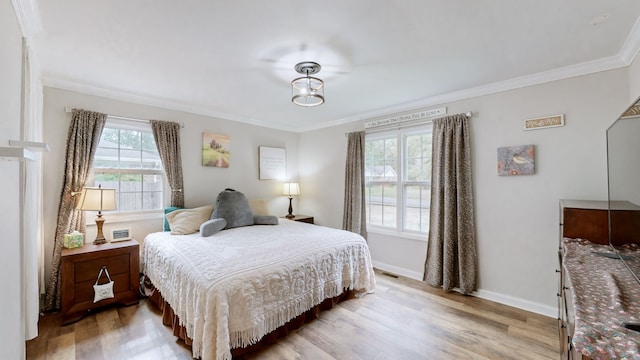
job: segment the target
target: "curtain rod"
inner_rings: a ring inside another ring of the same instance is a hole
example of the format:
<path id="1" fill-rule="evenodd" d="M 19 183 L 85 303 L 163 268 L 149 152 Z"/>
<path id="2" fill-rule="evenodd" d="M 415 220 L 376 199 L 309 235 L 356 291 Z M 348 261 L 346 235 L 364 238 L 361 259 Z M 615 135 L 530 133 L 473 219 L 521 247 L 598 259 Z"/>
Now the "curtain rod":
<path id="1" fill-rule="evenodd" d="M 111 118 L 121 120 L 150 123 L 150 120 L 146 119 L 135 118 L 127 117 L 120 116 L 107 114 L 108 117 Z M 71 107 L 65 107 L 65 112 L 69 113 L 73 112 Z M 184 122 L 179 123 L 181 127 L 182 128 L 186 127 L 185 126 Z"/>
<path id="2" fill-rule="evenodd" d="M 374 132 L 398 129 L 402 127 L 402 123 L 399 123 L 394 126 L 388 126 L 390 125 L 385 126 L 381 126 L 378 128 L 373 128 L 368 131 L 365 128 L 365 132 L 373 133 Z M 433 119 L 427 119 L 420 121 L 412 123 L 410 122 L 412 121 L 407 121 L 408 126 L 413 125 L 419 125 L 419 124 L 432 122 Z M 473 114 L 471 111 L 469 111 L 464 113 L 464 115 L 468 118 L 472 118 Z M 345 133 L 345 137 L 347 137 L 349 133 Z"/>

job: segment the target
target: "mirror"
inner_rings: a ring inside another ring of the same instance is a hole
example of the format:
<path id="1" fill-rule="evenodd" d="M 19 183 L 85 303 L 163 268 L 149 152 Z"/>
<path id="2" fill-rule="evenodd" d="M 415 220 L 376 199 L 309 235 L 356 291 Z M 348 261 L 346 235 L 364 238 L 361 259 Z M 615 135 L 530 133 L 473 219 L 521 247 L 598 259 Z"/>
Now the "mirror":
<path id="1" fill-rule="evenodd" d="M 640 252 L 629 251 L 636 245 L 627 245 L 634 242 L 640 246 L 640 97 L 607 129 L 607 155 L 609 214 L 609 243 L 626 266 L 626 270 L 630 271 L 640 287 Z"/>

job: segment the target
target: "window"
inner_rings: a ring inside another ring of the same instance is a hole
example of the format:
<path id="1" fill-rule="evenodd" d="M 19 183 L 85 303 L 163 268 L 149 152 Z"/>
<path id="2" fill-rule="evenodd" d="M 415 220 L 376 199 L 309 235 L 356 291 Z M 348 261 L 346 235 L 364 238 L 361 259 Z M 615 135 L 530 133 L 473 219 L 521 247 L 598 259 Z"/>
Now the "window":
<path id="1" fill-rule="evenodd" d="M 365 175 L 367 218 L 367 227 L 392 230 L 397 232 L 414 233 L 427 233 L 429 224 L 429 210 L 430 202 L 432 133 L 430 127 L 407 129 L 376 134 L 367 135 L 365 142 Z"/>
<path id="2" fill-rule="evenodd" d="M 101 184 L 103 188 L 116 188 L 116 206 L 118 212 L 144 211 L 162 209 L 163 205 L 163 196 L 164 172 L 152 132 L 148 124 L 136 123 L 114 120 L 109 117 L 103 130 L 95 156 L 93 165 L 95 178 L 95 185 Z"/>

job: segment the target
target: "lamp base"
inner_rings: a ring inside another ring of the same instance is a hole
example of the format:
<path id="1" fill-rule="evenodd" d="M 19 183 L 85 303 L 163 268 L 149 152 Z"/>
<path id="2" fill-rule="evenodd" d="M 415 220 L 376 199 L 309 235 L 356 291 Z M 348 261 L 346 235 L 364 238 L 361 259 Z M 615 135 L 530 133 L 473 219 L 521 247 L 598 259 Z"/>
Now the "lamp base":
<path id="1" fill-rule="evenodd" d="M 93 244 L 98 245 L 103 244 L 107 242 L 103 234 L 102 227 L 103 229 L 104 218 L 103 220 L 102 216 L 100 212 L 95 220 L 97 228 L 97 234 L 96 238 L 93 243 Z"/>
<path id="2" fill-rule="evenodd" d="M 295 217 L 296 216 L 292 214 L 292 198 L 293 197 L 289 196 L 289 204 L 288 213 L 285 217 L 288 219 L 291 219 Z"/>

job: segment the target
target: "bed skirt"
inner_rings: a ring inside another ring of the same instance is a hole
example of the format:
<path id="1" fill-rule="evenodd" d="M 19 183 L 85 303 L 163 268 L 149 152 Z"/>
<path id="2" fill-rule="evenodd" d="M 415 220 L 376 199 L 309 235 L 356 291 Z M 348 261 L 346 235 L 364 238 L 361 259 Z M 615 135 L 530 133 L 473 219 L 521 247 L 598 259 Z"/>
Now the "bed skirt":
<path id="1" fill-rule="evenodd" d="M 304 324 L 317 318 L 320 311 L 328 310 L 332 308 L 340 302 L 348 299 L 355 298 L 355 291 L 348 290 L 335 297 L 327 299 L 298 316 L 266 335 L 259 341 L 255 344 L 242 348 L 235 348 L 231 349 L 232 356 L 240 356 L 263 348 L 274 343 L 279 339 L 284 337 L 291 331 L 298 329 Z M 186 345 L 191 346 L 192 340 L 187 336 L 185 328 L 180 325 L 180 321 L 169 304 L 164 299 L 158 290 L 151 283 L 149 279 L 145 277 L 144 282 L 144 289 L 149 298 L 158 308 L 162 313 L 162 321 L 164 325 L 171 327 L 175 336 L 184 341 Z"/>

